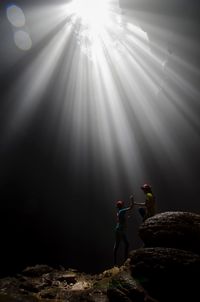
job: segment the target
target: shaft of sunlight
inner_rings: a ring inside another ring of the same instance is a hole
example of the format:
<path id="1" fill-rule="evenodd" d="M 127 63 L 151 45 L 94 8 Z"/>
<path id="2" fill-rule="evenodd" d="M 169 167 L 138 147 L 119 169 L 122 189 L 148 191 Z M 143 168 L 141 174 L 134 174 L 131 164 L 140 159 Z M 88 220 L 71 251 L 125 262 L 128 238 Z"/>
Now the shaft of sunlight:
<path id="1" fill-rule="evenodd" d="M 166 28 L 154 28 L 147 21 L 149 16 L 147 12 L 143 13 L 143 24 L 136 20 L 121 13 L 118 0 L 74 0 L 66 4 L 47 6 L 31 9 L 24 18 L 31 28 L 31 47 L 21 39 L 21 44 L 27 51 L 31 48 L 28 65 L 24 64 L 23 69 L 13 86 L 17 100 L 11 111 L 13 138 L 18 129 L 30 121 L 46 100 L 50 99 L 49 117 L 45 117 L 51 133 L 51 125 L 56 124 L 58 149 L 63 149 L 63 158 L 65 158 L 65 151 L 68 150 L 69 162 L 78 180 L 79 171 L 92 161 L 93 167 L 99 166 L 99 170 L 106 168 L 111 183 L 116 190 L 120 190 L 120 180 L 123 175 L 127 183 L 131 187 L 137 176 L 139 183 L 149 172 L 149 154 L 151 155 L 150 160 L 154 159 L 158 167 L 162 165 L 164 153 L 165 162 L 173 167 L 177 162 L 189 171 L 189 164 L 184 164 L 185 160 L 184 155 L 180 155 L 183 149 L 176 144 L 177 140 L 175 133 L 168 128 L 169 120 L 174 128 L 183 129 L 197 140 L 199 121 L 194 109 L 199 106 L 197 102 L 199 91 L 197 87 L 184 78 L 183 74 L 191 73 L 195 79 L 197 72 L 189 62 L 185 62 L 167 50 L 167 46 L 158 45 L 151 41 L 151 36 L 162 37 L 165 44 Z M 9 11 L 8 18 L 13 24 L 18 25 L 21 21 L 12 20 L 13 11 Z M 191 96 L 194 107 L 189 108 L 187 99 Z M 172 115 L 177 119 L 175 123 L 171 121 Z M 178 33 L 175 40 L 181 41 Z M 16 12 L 17 16 L 22 13 Z M 16 65 L 21 63 L 16 61 Z M 188 40 L 187 36 L 184 41 Z"/>

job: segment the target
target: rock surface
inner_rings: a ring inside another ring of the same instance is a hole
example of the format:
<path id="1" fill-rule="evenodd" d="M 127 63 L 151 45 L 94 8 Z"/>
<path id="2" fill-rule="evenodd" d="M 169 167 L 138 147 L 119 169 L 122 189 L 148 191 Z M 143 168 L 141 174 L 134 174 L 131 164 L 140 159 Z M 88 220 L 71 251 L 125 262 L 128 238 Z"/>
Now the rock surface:
<path id="1" fill-rule="evenodd" d="M 175 248 L 192 251 L 196 253 L 200 253 L 200 215 L 194 213 L 184 212 L 163 212 L 165 213 L 158 214 L 148 219 L 140 226 L 139 230 L 139 234 L 144 243 L 148 247 L 154 247 L 158 246 L 163 247 L 168 247 Z"/>
<path id="2" fill-rule="evenodd" d="M 68 270 L 63 271 L 54 269 L 49 267 L 49 273 L 42 274 L 42 271 L 39 265 L 26 269 L 25 272 L 30 271 L 34 271 L 34 276 L 27 276 L 23 275 L 18 275 L 14 278 L 4 278 L 0 279 L 0 302 L 43 302 L 47 301 L 56 302 L 77 302 L 82 301 L 89 302 L 130 301 L 134 297 L 134 302 L 144 302 L 144 298 L 146 295 L 143 288 L 135 281 L 133 279 L 125 266 L 112 268 L 98 275 L 88 275 Z M 120 289 L 118 288 L 120 284 Z"/>
<path id="3" fill-rule="evenodd" d="M 200 267 L 200 256 L 191 252 L 172 248 L 154 247 L 156 248 L 144 248 L 131 252 L 130 257 L 130 266 L 132 277 L 138 280 L 147 291 L 151 295 L 161 301 L 173 301 L 175 294 L 178 294 L 180 301 L 185 301 L 186 297 L 188 299 L 195 298 L 199 291 L 198 287 Z"/>
<path id="4" fill-rule="evenodd" d="M 42 274 L 47 274 L 52 272 L 53 270 L 53 268 L 48 266 L 49 265 L 36 265 L 32 267 L 28 267 L 24 269 L 22 273 L 23 273 L 23 275 L 31 277 L 38 277 L 44 275 Z"/>
<path id="5" fill-rule="evenodd" d="M 132 278 L 129 270 L 125 270 L 125 267 L 124 269 L 111 279 L 107 292 L 108 297 L 110 302 L 123 301 L 133 301 L 140 302 L 147 301 L 147 297 L 149 302 L 152 301 L 156 301 L 147 295 L 149 294 L 144 290 L 144 288 L 139 284 L 140 283 L 133 278 Z"/>

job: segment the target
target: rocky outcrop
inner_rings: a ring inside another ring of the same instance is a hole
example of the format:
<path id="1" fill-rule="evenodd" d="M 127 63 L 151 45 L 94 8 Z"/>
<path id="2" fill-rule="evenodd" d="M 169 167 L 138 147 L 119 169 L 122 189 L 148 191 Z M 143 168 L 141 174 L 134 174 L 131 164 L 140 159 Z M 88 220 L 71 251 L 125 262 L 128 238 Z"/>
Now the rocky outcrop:
<path id="1" fill-rule="evenodd" d="M 196 253 L 200 253 L 200 215 L 194 213 L 184 212 L 164 212 L 148 219 L 140 226 L 139 230 L 139 234 L 144 243 L 148 247 L 157 247 L 155 246 L 164 247 L 168 247 L 175 248 L 192 251 Z"/>
<path id="2" fill-rule="evenodd" d="M 148 219 L 140 226 L 139 231 L 140 236 L 144 242 L 144 247 L 130 253 L 130 268 L 132 277 L 138 280 L 143 287 L 147 290 L 150 295 L 163 302 L 172 301 L 190 301 L 198 295 L 198 282 L 200 270 L 200 215 L 194 213 L 184 212 L 164 212 Z"/>
<path id="3" fill-rule="evenodd" d="M 140 226 L 139 231 L 140 236 L 144 242 L 144 247 L 130 253 L 130 257 L 126 264 L 126 268 L 128 269 L 132 279 L 129 280 L 136 280 L 142 290 L 141 295 L 138 295 L 138 286 L 137 291 L 133 291 L 133 281 L 128 281 L 129 289 L 127 292 L 126 282 L 115 282 L 112 288 L 108 291 L 111 301 L 133 301 L 157 301 L 161 302 L 194 301 L 199 294 L 199 290 L 200 258 L 200 215 L 194 213 L 182 212 L 164 212 L 148 219 Z M 123 276 L 119 276 L 112 279 L 115 281 L 116 278 L 123 278 Z M 131 296 L 131 291 L 135 294 Z"/>
<path id="4" fill-rule="evenodd" d="M 161 274 L 165 275 L 170 274 L 174 271 L 174 275 L 181 275 L 184 271 L 190 278 L 194 277 L 192 275 L 198 274 L 200 271 L 200 255 L 195 254 L 191 252 L 172 248 L 154 247 L 156 248 L 143 248 L 130 252 L 130 268 L 133 275 L 137 277 L 148 276 L 146 277 L 157 276 Z"/>

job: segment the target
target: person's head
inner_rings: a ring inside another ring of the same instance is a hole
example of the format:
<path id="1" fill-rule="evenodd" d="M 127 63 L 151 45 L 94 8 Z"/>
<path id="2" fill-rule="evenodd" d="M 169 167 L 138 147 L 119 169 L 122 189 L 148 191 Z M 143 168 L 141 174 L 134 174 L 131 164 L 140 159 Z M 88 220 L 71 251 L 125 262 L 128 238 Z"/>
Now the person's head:
<path id="1" fill-rule="evenodd" d="M 152 193 L 152 189 L 150 185 L 145 183 L 145 185 L 144 183 L 141 187 L 141 190 L 145 193 Z"/>
<path id="2" fill-rule="evenodd" d="M 120 200 L 116 202 L 116 206 L 118 209 L 122 209 L 124 206 L 124 202 Z"/>

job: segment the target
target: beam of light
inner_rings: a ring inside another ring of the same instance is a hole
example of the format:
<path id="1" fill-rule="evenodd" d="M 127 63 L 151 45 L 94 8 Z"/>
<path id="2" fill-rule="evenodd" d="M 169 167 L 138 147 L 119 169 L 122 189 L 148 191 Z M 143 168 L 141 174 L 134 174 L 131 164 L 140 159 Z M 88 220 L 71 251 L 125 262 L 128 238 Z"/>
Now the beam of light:
<path id="1" fill-rule="evenodd" d="M 94 170 L 102 171 L 97 178 L 103 180 L 104 168 L 113 190 L 120 191 L 122 178 L 126 180 L 127 186 L 132 188 L 134 184 L 142 182 L 146 175 L 151 175 L 151 160 L 159 170 L 163 166 L 173 168 L 177 163 L 184 168 L 177 171 L 178 176 L 191 170 L 182 151 L 185 145 L 182 135 L 180 146 L 177 145 L 176 128 L 179 135 L 182 130 L 196 142 L 199 137 L 199 118 L 197 114 L 199 106 L 198 100 L 199 88 L 184 77 L 188 72 L 196 79 L 199 72 L 194 65 L 168 51 L 165 42 L 165 38 L 170 36 L 164 28 L 153 27 L 150 21 L 140 21 L 121 13 L 117 0 L 107 1 L 83 1 L 74 0 L 69 3 L 58 5 L 47 5 L 31 8 L 27 16 L 31 29 L 32 49 L 25 59 L 23 67 L 14 84 L 13 90 L 17 96 L 17 100 L 12 106 L 10 119 L 12 123 L 8 125 L 7 134 L 14 137 L 17 131 L 27 126 L 34 118 L 43 106 L 48 109 L 44 119 L 44 128 L 50 140 L 53 131 L 57 133 L 55 147 L 56 151 L 65 160 L 66 149 L 68 156 L 66 170 L 70 166 L 77 181 L 84 178 L 79 172 L 87 169 L 87 165 L 92 164 Z M 163 46 L 151 41 L 149 30 L 153 37 L 163 37 Z M 144 12 L 144 20 L 151 20 L 153 16 Z M 174 40 L 181 41 L 181 37 L 177 34 Z M 193 107 L 188 102 L 188 97 L 192 101 Z M 11 92 L 10 99 L 14 96 Z"/>

